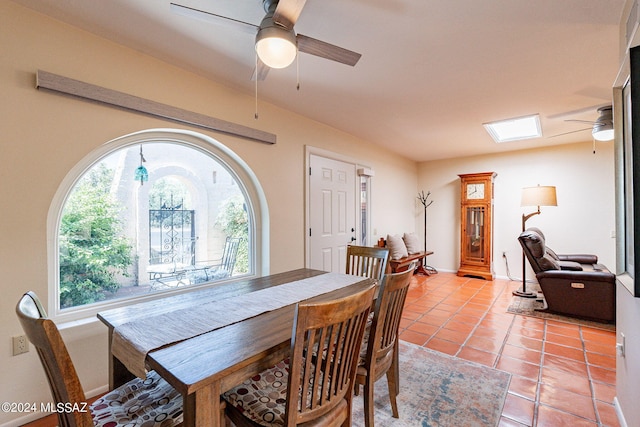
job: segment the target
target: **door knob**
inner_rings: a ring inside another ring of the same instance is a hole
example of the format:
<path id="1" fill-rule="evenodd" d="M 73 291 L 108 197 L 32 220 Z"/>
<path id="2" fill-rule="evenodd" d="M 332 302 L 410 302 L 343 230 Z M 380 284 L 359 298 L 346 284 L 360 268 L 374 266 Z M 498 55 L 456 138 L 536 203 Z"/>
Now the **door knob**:
<path id="1" fill-rule="evenodd" d="M 352 237 L 351 239 L 351 243 L 352 242 L 357 240 L 356 237 Z"/>

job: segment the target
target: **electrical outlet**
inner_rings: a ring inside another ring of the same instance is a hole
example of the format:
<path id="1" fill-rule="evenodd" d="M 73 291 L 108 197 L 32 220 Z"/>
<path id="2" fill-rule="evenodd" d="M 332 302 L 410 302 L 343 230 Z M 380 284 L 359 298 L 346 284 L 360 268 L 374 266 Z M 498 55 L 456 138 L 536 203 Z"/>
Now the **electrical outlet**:
<path id="1" fill-rule="evenodd" d="M 15 336 L 12 338 L 13 342 L 13 354 L 14 356 L 25 353 L 29 351 L 29 346 L 28 341 L 26 336 L 22 335 L 23 336 Z"/>

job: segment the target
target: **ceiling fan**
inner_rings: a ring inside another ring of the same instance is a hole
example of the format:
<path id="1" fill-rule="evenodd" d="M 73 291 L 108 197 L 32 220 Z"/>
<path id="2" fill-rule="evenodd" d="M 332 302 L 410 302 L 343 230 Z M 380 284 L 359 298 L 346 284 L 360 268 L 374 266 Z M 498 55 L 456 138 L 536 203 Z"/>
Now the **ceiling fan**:
<path id="1" fill-rule="evenodd" d="M 257 55 L 257 66 L 252 78 L 259 80 L 264 80 L 270 68 L 285 68 L 291 64 L 299 51 L 355 67 L 362 54 L 360 54 L 326 42 L 300 34 L 295 33 L 294 26 L 307 0 L 261 0 L 266 14 L 259 25 L 254 24 L 175 3 L 170 3 L 171 10 L 178 14 L 211 22 L 221 22 L 232 23 L 235 27 L 247 29 L 255 32 L 255 47 Z"/>
<path id="2" fill-rule="evenodd" d="M 589 121 L 573 119 L 566 119 L 565 122 L 571 122 L 586 123 L 591 125 L 590 127 L 554 135 L 548 137 L 551 138 L 587 130 L 591 130 L 594 141 L 608 141 L 612 140 L 614 136 L 613 124 L 612 105 L 608 105 L 597 108 L 597 110 L 600 115 L 595 121 Z"/>

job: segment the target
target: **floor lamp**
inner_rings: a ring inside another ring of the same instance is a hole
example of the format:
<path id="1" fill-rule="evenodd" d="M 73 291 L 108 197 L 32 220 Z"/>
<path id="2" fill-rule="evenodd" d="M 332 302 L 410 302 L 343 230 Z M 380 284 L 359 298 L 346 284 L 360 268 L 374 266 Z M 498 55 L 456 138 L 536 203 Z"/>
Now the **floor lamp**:
<path id="1" fill-rule="evenodd" d="M 522 213 L 522 230 L 524 233 L 526 221 L 531 217 L 541 213 L 540 208 L 542 206 L 557 206 L 556 190 L 556 186 L 540 186 L 523 188 L 522 192 L 521 207 L 534 206 L 538 207 L 536 211 L 526 215 Z M 538 293 L 532 292 L 528 292 L 526 289 L 526 272 L 525 255 L 523 250 L 522 257 L 522 290 L 513 291 L 513 295 L 529 298 L 536 298 Z"/>

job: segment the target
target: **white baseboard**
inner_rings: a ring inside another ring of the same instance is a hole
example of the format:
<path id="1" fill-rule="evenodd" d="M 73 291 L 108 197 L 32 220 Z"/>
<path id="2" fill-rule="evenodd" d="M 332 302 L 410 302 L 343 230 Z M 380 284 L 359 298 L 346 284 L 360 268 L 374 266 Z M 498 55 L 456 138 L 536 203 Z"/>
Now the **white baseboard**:
<path id="1" fill-rule="evenodd" d="M 22 425 L 36 420 L 45 416 L 41 413 L 30 413 L 7 422 L 0 424 L 0 427 L 17 427 Z"/>
<path id="2" fill-rule="evenodd" d="M 623 414 L 622 409 L 619 404 L 617 397 L 615 397 L 613 402 L 615 409 L 616 414 L 620 425 L 620 427 L 628 427 L 628 424 L 627 424 Z"/>

